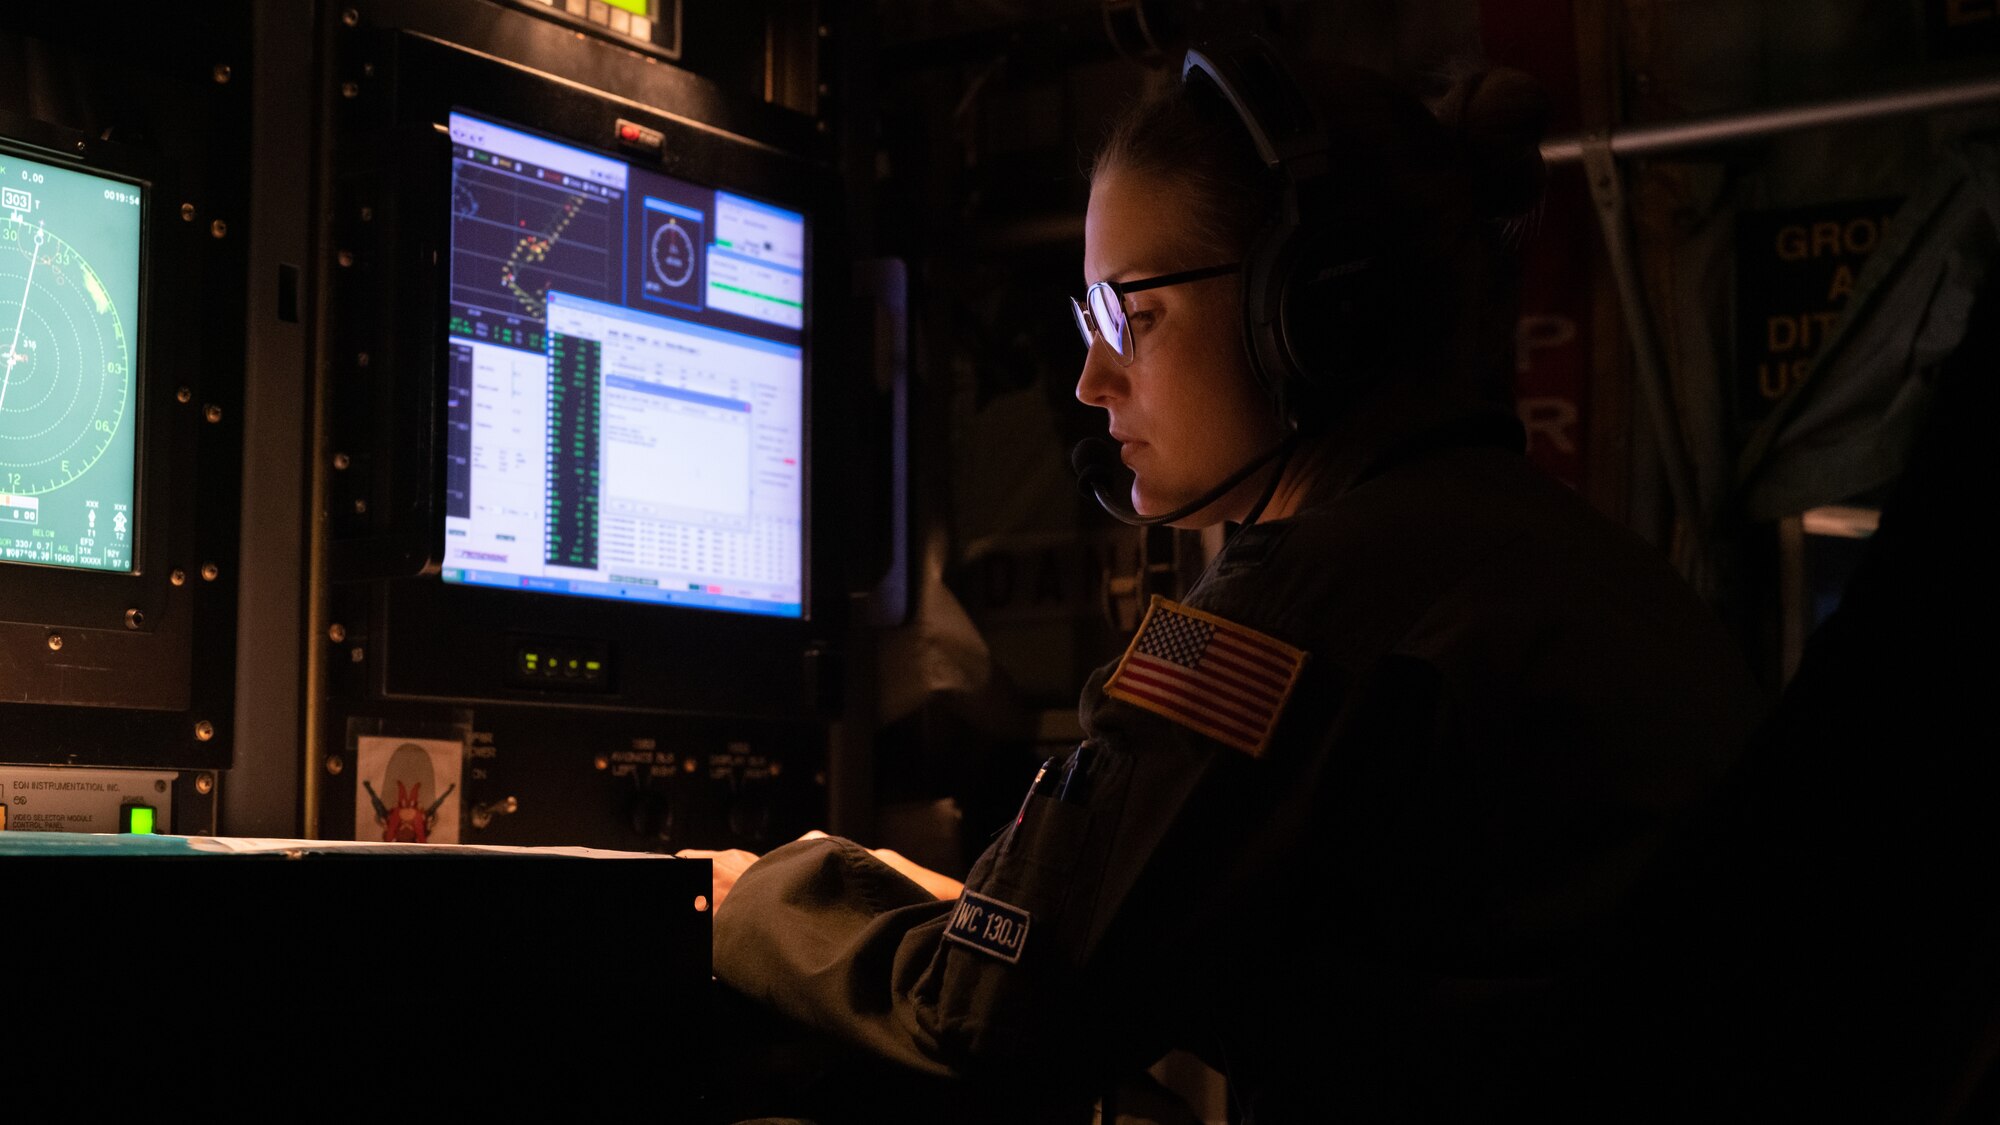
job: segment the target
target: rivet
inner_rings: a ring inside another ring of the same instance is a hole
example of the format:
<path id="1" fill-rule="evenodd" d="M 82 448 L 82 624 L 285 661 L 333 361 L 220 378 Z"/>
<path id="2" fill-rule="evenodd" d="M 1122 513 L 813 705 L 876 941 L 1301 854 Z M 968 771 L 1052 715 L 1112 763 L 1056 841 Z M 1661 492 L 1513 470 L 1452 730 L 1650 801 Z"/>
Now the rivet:
<path id="1" fill-rule="evenodd" d="M 219 84 L 225 84 L 229 82 L 232 76 L 232 72 L 230 66 L 226 64 L 216 64 L 213 70 L 214 81 Z"/>
<path id="2" fill-rule="evenodd" d="M 218 405 L 214 404 L 208 404 L 204 410 L 204 419 L 211 424 L 220 422 L 223 416 L 222 408 Z"/>
<path id="3" fill-rule="evenodd" d="M 127 629 L 136 630 L 142 628 L 145 616 L 142 610 L 136 607 L 125 610 L 124 621 Z"/>
<path id="4" fill-rule="evenodd" d="M 210 229 L 212 237 L 219 239 L 226 237 L 228 228 L 226 223 L 220 219 L 212 221 Z"/>
<path id="5" fill-rule="evenodd" d="M 219 567 L 211 561 L 203 564 L 200 569 L 200 574 L 204 581 L 215 581 L 219 576 Z"/>
<path id="6" fill-rule="evenodd" d="M 47 642 L 48 648 L 52 651 L 60 651 L 64 643 L 63 637 L 58 633 L 50 633 L 47 638 Z"/>
<path id="7" fill-rule="evenodd" d="M 182 203 L 180 210 L 180 214 L 184 221 L 192 222 L 195 218 L 196 214 L 196 207 L 191 203 Z"/>
<path id="8" fill-rule="evenodd" d="M 203 742 L 209 741 L 213 739 L 215 731 L 212 723 L 206 719 L 196 722 L 194 730 L 196 739 Z"/>
<path id="9" fill-rule="evenodd" d="M 215 778 L 213 774 L 208 772 L 203 772 L 197 776 L 195 783 L 196 792 L 205 796 L 213 792 L 215 785 Z"/>
<path id="10" fill-rule="evenodd" d="M 180 568 L 175 568 L 170 573 L 169 578 L 170 584 L 176 587 L 182 586 L 185 584 L 187 576 L 185 570 Z"/>
<path id="11" fill-rule="evenodd" d="M 328 755 L 325 764 L 325 768 L 328 774 L 337 776 L 344 772 L 345 765 L 344 758 L 338 754 Z"/>
<path id="12" fill-rule="evenodd" d="M 328 629 L 328 638 L 334 643 L 341 643 L 347 638 L 347 632 L 343 624 L 339 623 L 332 623 Z"/>

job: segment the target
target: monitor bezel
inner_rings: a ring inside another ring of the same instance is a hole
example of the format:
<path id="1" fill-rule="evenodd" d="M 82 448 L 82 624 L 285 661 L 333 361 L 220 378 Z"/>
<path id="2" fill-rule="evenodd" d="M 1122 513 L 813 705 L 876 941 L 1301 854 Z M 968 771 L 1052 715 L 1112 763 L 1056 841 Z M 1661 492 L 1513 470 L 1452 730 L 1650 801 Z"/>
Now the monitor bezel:
<path id="1" fill-rule="evenodd" d="M 328 184 L 322 298 L 328 311 L 315 353 L 330 389 L 315 487 L 326 520 L 320 533 L 335 620 L 369 622 L 365 659 L 336 663 L 337 694 L 353 692 L 378 701 L 491 702 L 651 714 L 702 714 L 816 721 L 840 692 L 838 640 L 846 636 L 849 614 L 819 508 L 833 479 L 816 423 L 834 390 L 819 378 L 826 335 L 839 327 L 824 314 L 840 296 L 822 264 L 839 239 L 838 186 L 809 118 L 728 100 L 694 77 L 668 68 L 621 70 L 616 93 L 585 81 L 494 58 L 424 33 L 386 33 L 373 46 L 389 100 L 336 103 L 349 170 Z M 452 143 L 446 125 L 453 107 L 677 177 L 762 199 L 807 215 L 808 308 L 804 326 L 804 591 L 801 617 L 782 617 L 445 583 L 438 574 L 444 536 L 446 339 Z M 606 644 L 618 671 L 604 689 L 589 695 L 527 688 L 513 682 L 508 654 L 517 638 L 585 639 Z M 652 152 L 622 152 L 616 139 L 621 120 L 658 132 L 662 142 Z M 333 468 L 339 451 L 356 454 L 346 469 Z"/>

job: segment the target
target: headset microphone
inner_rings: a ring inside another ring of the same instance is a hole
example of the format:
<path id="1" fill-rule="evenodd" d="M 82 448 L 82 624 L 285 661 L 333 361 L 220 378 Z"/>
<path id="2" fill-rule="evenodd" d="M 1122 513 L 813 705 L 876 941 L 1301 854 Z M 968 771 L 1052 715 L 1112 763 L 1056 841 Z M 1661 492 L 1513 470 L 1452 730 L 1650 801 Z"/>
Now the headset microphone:
<path id="1" fill-rule="evenodd" d="M 1222 497 L 1258 470 L 1276 459 L 1287 458 L 1294 444 L 1294 436 L 1287 437 L 1257 456 L 1205 493 L 1185 505 L 1159 515 L 1141 516 L 1129 500 L 1130 481 L 1120 459 L 1118 445 L 1105 438 L 1091 438 L 1078 443 L 1072 450 L 1072 466 L 1079 479 L 1079 487 L 1113 517 L 1128 525 L 1149 526 L 1170 523 L 1193 515 Z M 1283 470 L 1282 462 L 1249 518 L 1253 521 L 1267 503 Z"/>

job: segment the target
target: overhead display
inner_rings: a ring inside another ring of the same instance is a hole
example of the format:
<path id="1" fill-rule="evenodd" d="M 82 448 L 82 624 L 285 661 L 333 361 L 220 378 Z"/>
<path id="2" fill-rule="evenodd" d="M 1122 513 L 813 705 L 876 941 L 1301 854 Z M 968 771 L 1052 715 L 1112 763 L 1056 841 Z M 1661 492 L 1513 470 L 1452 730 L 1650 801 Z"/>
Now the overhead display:
<path id="1" fill-rule="evenodd" d="M 669 177 L 472 114 L 455 111 L 448 121 L 453 150 L 444 572 L 446 582 L 794 617 L 803 614 L 804 505 L 805 217 L 796 211 Z"/>
<path id="2" fill-rule="evenodd" d="M 130 573 L 136 539 L 136 380 L 143 193 L 140 186 L 26 158 L 0 148 L 0 561 Z"/>

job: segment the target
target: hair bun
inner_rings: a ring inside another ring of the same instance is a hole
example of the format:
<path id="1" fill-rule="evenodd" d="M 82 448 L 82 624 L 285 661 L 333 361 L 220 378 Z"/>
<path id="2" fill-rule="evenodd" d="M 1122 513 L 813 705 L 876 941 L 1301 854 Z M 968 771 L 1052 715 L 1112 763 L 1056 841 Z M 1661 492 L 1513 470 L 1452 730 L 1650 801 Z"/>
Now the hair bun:
<path id="1" fill-rule="evenodd" d="M 1539 199 L 1547 176 L 1539 145 L 1547 131 L 1551 112 L 1549 98 L 1541 82 L 1524 72 L 1502 66 L 1461 76 L 1431 107 L 1441 123 L 1456 134 L 1473 194 L 1486 218 L 1508 219 L 1528 212 Z"/>

